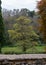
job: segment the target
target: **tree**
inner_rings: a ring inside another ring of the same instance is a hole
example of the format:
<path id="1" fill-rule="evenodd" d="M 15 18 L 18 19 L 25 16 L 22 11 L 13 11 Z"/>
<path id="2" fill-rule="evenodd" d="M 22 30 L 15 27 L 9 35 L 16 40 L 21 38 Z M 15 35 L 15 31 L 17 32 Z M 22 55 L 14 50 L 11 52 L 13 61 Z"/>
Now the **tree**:
<path id="1" fill-rule="evenodd" d="M 1 54 L 1 49 L 4 42 L 4 24 L 2 18 L 3 20 L 1 10 L 1 0 L 0 1 L 0 52 Z"/>
<path id="2" fill-rule="evenodd" d="M 15 30 L 8 30 L 10 39 L 11 39 L 11 43 L 13 41 L 15 41 L 16 45 L 22 47 L 23 52 L 25 53 L 27 49 L 28 48 L 34 45 L 38 45 L 32 42 L 35 41 L 35 42 L 37 41 L 33 39 L 38 39 L 39 36 L 34 32 L 32 26 L 30 25 L 32 21 L 28 18 L 23 16 L 22 16 L 20 17 L 17 19 L 16 18 L 16 22 L 13 26 L 13 29 Z"/>
<path id="3" fill-rule="evenodd" d="M 44 42 L 46 42 L 46 0 L 42 0 L 38 2 L 37 6 L 39 10 L 40 19 L 39 20 L 41 26 L 40 27 L 40 31 L 42 34 Z"/>
<path id="4" fill-rule="evenodd" d="M 28 12 L 29 12 L 31 11 L 26 8 L 22 8 L 20 11 L 20 16 L 28 16 Z"/>
<path id="5" fill-rule="evenodd" d="M 34 14 L 35 16 L 35 11 L 29 11 L 28 13 L 28 17 L 29 16 L 33 18 Z"/>

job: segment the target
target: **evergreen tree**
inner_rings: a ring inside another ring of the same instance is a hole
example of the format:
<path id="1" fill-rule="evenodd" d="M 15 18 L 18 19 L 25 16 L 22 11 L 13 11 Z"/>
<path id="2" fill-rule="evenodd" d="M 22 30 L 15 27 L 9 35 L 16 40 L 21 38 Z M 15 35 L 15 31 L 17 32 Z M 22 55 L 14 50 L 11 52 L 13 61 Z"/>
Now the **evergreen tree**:
<path id="1" fill-rule="evenodd" d="M 1 9 L 1 0 L 0 1 L 0 52 L 1 54 L 1 49 L 4 42 L 4 25 L 2 16 Z"/>

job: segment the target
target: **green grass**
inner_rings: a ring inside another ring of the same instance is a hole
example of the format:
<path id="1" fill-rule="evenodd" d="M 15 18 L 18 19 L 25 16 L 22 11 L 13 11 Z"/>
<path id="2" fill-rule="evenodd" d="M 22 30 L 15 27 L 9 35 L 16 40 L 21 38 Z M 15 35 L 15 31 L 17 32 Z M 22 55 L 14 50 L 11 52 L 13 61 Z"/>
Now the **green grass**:
<path id="1" fill-rule="evenodd" d="M 3 47 L 2 49 L 2 53 L 5 54 L 21 54 L 25 52 L 23 52 L 21 47 Z M 45 52 L 45 48 L 46 46 L 35 46 L 35 47 L 27 49 L 26 52 L 26 53 L 30 53 L 28 54 L 33 53 L 44 53 Z"/>
<path id="2" fill-rule="evenodd" d="M 22 53 L 22 49 L 19 47 L 5 47 L 3 48 L 2 49 L 2 53 L 9 54 L 13 54 L 18 53 L 16 54 L 21 53 Z"/>
<path id="3" fill-rule="evenodd" d="M 36 46 L 33 48 L 26 49 L 28 50 L 25 52 L 30 53 L 44 53 L 45 52 L 45 48 L 46 46 Z"/>

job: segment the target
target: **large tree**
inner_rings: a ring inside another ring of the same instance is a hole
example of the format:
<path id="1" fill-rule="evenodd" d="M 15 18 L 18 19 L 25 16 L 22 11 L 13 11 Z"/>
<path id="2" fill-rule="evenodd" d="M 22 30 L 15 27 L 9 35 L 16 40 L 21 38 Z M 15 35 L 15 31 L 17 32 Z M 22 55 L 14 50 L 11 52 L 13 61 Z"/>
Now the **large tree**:
<path id="1" fill-rule="evenodd" d="M 37 6 L 39 10 L 40 19 L 39 20 L 40 25 L 41 23 L 40 27 L 40 31 L 42 34 L 44 42 L 46 42 L 46 0 L 42 0 L 38 2 Z"/>
<path id="2" fill-rule="evenodd" d="M 28 18 L 23 16 L 19 17 L 16 21 L 16 22 L 13 27 L 13 30 L 8 30 L 10 39 L 11 39 L 11 42 L 15 43 L 15 45 L 22 47 L 23 52 L 26 52 L 27 48 L 32 47 L 30 46 L 34 47 L 32 46 L 36 45 L 36 40 L 37 40 L 39 36 L 34 32 L 32 27 L 31 24 L 32 21 Z"/>
<path id="3" fill-rule="evenodd" d="M 1 0 L 0 1 L 0 52 L 1 54 L 1 49 L 4 42 L 4 24 L 2 18 L 3 20 L 2 16 L 1 7 Z"/>

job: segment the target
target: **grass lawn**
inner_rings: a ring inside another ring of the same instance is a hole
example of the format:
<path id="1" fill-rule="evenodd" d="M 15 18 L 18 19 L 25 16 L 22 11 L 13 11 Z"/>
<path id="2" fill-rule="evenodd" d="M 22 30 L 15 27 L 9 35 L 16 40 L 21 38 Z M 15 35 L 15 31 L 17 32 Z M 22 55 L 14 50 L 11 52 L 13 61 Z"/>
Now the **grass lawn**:
<path id="1" fill-rule="evenodd" d="M 33 48 L 26 49 L 28 50 L 25 52 L 30 53 L 44 53 L 45 52 L 45 48 L 46 46 L 36 46 Z"/>
<path id="2" fill-rule="evenodd" d="M 2 49 L 2 53 L 9 54 L 13 54 L 18 53 L 16 54 L 21 53 L 22 53 L 22 49 L 19 47 L 3 47 Z"/>
<path id="3" fill-rule="evenodd" d="M 22 54 L 23 52 L 21 47 L 3 47 L 2 49 L 2 53 L 5 54 Z M 27 49 L 26 52 L 27 54 L 30 53 L 28 54 L 33 53 L 44 53 L 45 52 L 45 48 L 46 46 L 35 46 L 35 47 Z"/>

